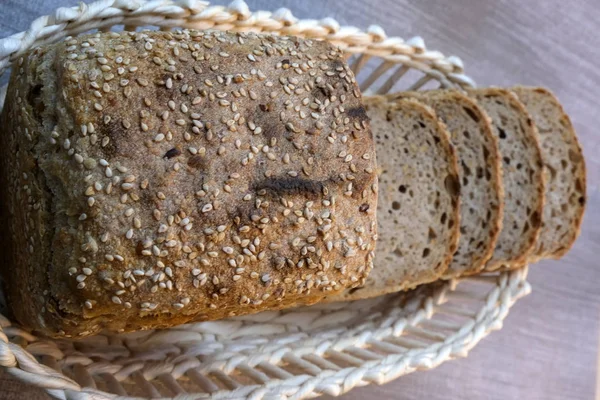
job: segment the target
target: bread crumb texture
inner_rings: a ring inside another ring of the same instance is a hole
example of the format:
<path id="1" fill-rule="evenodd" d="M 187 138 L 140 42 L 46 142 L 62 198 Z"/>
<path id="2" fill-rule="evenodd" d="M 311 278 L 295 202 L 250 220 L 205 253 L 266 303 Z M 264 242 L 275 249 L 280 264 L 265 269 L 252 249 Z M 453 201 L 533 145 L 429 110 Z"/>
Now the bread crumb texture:
<path id="1" fill-rule="evenodd" d="M 340 50 L 324 42 L 285 37 L 203 31 L 105 33 L 69 38 L 58 44 L 34 50 L 15 62 L 2 124 L 7 131 L 1 142 L 6 150 L 2 172 L 10 245 L 7 275 L 9 298 L 14 314 L 21 323 L 53 336 L 84 336 L 104 330 L 119 331 L 167 327 L 191 321 L 214 319 L 317 302 L 324 296 L 363 284 L 372 266 L 376 236 L 377 185 L 375 151 L 367 117 L 355 79 Z"/>
<path id="2" fill-rule="evenodd" d="M 571 121 L 555 95 L 545 88 L 518 86 L 511 89 L 525 106 L 531 115 L 538 129 L 545 176 L 547 184 L 545 190 L 546 200 L 541 220 L 541 233 L 537 242 L 535 255 L 528 260 L 534 262 L 547 257 L 558 259 L 565 255 L 573 245 L 580 233 L 586 202 L 586 167 L 582 149 Z"/>

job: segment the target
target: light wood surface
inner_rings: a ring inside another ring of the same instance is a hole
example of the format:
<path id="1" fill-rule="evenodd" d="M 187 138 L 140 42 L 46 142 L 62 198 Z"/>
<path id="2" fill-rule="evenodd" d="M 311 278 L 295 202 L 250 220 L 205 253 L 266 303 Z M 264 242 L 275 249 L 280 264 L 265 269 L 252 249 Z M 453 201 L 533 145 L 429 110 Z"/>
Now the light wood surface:
<path id="1" fill-rule="evenodd" d="M 374 22 L 384 27 L 388 34 L 408 38 L 417 34 L 424 38 L 429 48 L 461 56 L 469 74 L 481 85 L 511 85 L 516 83 L 547 86 L 555 92 L 570 115 L 583 145 L 588 168 L 588 207 L 581 236 L 572 251 L 562 261 L 544 261 L 529 269 L 533 292 L 512 310 L 502 330 L 492 334 L 473 350 L 468 358 L 446 363 L 432 371 L 415 373 L 383 386 L 359 388 L 341 397 L 345 400 L 355 400 L 367 398 L 390 399 L 561 399 L 591 399 L 595 397 L 600 321 L 600 136 L 598 112 L 598 97 L 600 50 L 597 34 L 600 24 L 600 9 L 596 0 L 540 0 L 536 1 L 500 0 L 411 1 L 407 0 L 390 0 L 371 2 L 356 0 L 335 1 L 317 0 L 246 0 L 252 9 L 290 8 L 297 17 L 308 18 L 334 17 L 341 23 L 365 28 Z M 52 12 L 57 6 L 76 5 L 75 0 L 0 0 L 0 37 L 24 30 L 35 17 Z M 0 370 L 0 400 L 17 399 L 47 399 L 42 392 L 19 383 Z"/>

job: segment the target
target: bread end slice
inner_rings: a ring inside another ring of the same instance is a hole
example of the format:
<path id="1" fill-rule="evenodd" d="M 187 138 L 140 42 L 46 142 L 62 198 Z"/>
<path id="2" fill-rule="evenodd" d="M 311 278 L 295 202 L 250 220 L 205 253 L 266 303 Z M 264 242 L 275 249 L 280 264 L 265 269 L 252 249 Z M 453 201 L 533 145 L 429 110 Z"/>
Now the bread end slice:
<path id="1" fill-rule="evenodd" d="M 528 110 L 538 128 L 547 183 L 546 188 L 546 203 L 542 217 L 542 231 L 539 238 L 535 254 L 528 261 L 533 262 L 543 258 L 551 258 L 558 259 L 565 255 L 573 245 L 580 233 L 586 202 L 586 167 L 581 147 L 570 119 L 554 94 L 546 88 L 517 86 L 511 89 Z"/>

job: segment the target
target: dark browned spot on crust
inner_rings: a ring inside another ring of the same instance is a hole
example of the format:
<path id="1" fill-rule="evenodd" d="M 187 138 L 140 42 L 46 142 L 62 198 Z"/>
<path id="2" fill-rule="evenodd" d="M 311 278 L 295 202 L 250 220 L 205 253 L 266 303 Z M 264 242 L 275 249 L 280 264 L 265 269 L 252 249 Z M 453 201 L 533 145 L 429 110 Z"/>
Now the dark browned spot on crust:
<path id="1" fill-rule="evenodd" d="M 106 158 L 118 155 L 125 155 L 131 148 L 131 143 L 128 137 L 127 129 L 123 127 L 122 121 L 113 118 L 113 120 L 107 125 L 105 130 L 103 130 L 110 139 L 106 145 L 102 146 L 102 150 Z M 103 138 L 99 138 L 98 142 L 99 146 Z"/>
<path id="2" fill-rule="evenodd" d="M 476 122 L 479 122 L 480 120 L 479 116 L 471 109 L 467 107 L 463 107 L 464 110 L 471 119 Z"/>
<path id="3" fill-rule="evenodd" d="M 136 245 L 136 255 L 141 256 L 142 254 L 143 249 L 144 249 L 142 241 L 139 241 Z"/>
<path id="4" fill-rule="evenodd" d="M 331 97 L 331 90 L 324 86 L 316 86 L 311 92 L 312 96 L 321 101 L 323 101 Z"/>
<path id="5" fill-rule="evenodd" d="M 369 119 L 366 112 L 365 108 L 361 105 L 361 106 L 354 107 L 347 110 L 347 113 L 349 117 L 358 119 L 361 121 L 368 121 Z"/>
<path id="6" fill-rule="evenodd" d="M 336 70 L 344 67 L 344 62 L 339 58 L 335 58 L 335 59 L 331 61 L 331 68 L 332 70 Z"/>
<path id="7" fill-rule="evenodd" d="M 263 104 L 259 104 L 259 107 L 262 112 L 269 112 L 273 110 L 274 108 L 274 107 L 273 103 L 269 102 L 270 103 Z"/>
<path id="8" fill-rule="evenodd" d="M 167 151 L 163 157 L 164 158 L 172 158 L 181 155 L 181 151 L 177 148 L 176 147 Z"/>
<path id="9" fill-rule="evenodd" d="M 252 190 L 256 192 L 263 190 L 280 196 L 285 195 L 301 194 L 307 196 L 317 196 L 321 194 L 324 186 L 322 182 L 298 178 L 274 178 L 270 179 L 266 179 L 257 183 L 252 186 Z"/>
<path id="10" fill-rule="evenodd" d="M 200 169 L 206 169 L 206 158 L 199 155 L 195 155 L 191 157 L 190 157 L 188 161 L 188 165 L 193 168 Z"/>
<path id="11" fill-rule="evenodd" d="M 359 211 L 362 212 L 366 212 L 368 211 L 370 206 L 368 205 L 370 204 L 365 203 L 359 206 Z"/>

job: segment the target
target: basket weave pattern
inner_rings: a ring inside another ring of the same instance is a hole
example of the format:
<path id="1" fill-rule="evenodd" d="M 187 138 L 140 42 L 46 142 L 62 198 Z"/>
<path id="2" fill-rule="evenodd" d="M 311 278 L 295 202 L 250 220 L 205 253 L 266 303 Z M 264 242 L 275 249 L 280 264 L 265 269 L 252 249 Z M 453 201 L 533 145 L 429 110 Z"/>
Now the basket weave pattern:
<path id="1" fill-rule="evenodd" d="M 321 305 L 300 309 L 271 312 L 219 321 L 190 324 L 162 331 L 149 331 L 123 335 L 101 335 L 76 341 L 38 338 L 0 315 L 0 365 L 20 380 L 45 389 L 52 396 L 60 399 L 193 398 L 237 399 L 310 398 L 324 394 L 339 395 L 355 387 L 386 382 L 419 369 L 430 369 L 449 359 L 464 355 L 492 330 L 499 329 L 511 306 L 530 291 L 526 267 L 516 271 L 497 273 L 429 285 L 408 293 L 400 293 L 369 300 Z M 59 9 L 52 15 L 36 18 L 28 31 L 0 40 L 0 75 L 4 74 L 14 60 L 31 48 L 95 29 L 106 31 L 118 25 L 127 30 L 151 26 L 162 29 L 183 28 L 264 32 L 328 40 L 343 49 L 364 93 L 386 93 L 393 90 L 415 90 L 427 87 L 469 87 L 475 85 L 464 72 L 461 60 L 426 48 L 422 39 L 418 37 L 405 41 L 397 37 L 387 37 L 381 27 L 372 25 L 365 31 L 352 27 L 342 27 L 333 19 L 297 20 L 289 10 L 251 12 L 243 1 L 235 1 L 228 6 L 210 6 L 207 2 L 194 0 L 102 0 L 91 4 Z M 0 109 L 4 99 L 4 87 L 0 92 Z"/>

